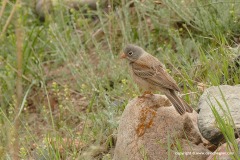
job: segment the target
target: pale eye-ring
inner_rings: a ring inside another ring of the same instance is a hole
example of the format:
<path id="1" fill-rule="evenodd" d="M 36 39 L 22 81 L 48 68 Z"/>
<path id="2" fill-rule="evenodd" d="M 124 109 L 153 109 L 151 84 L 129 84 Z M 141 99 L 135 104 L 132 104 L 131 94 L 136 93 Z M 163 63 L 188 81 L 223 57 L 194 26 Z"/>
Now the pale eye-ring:
<path id="1" fill-rule="evenodd" d="M 128 55 L 130 56 L 134 53 L 131 51 L 127 53 L 129 54 Z"/>

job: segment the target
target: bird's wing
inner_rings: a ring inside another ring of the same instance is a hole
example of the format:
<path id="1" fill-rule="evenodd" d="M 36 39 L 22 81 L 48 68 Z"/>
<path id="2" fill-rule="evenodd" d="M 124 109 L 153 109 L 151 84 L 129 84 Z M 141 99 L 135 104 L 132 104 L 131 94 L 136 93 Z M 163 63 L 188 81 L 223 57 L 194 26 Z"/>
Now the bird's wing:
<path id="1" fill-rule="evenodd" d="M 158 61 L 158 63 L 154 62 L 152 62 L 156 64 L 155 65 L 151 65 L 147 64 L 142 61 L 137 61 L 132 63 L 131 63 L 133 71 L 134 74 L 144 79 L 150 83 L 154 85 L 158 86 L 162 88 L 171 89 L 176 91 L 180 91 L 180 90 L 175 81 L 165 70 L 162 64 Z"/>

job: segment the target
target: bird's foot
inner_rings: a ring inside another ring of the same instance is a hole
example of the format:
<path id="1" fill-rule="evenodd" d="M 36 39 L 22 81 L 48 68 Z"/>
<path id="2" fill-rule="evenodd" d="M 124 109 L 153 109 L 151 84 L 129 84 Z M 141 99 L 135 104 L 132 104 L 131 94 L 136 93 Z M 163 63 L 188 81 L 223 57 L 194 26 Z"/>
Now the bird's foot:
<path id="1" fill-rule="evenodd" d="M 154 94 L 150 91 L 146 91 L 142 94 L 144 95 L 138 96 L 138 98 L 145 98 L 147 94 L 148 95 L 152 95 L 151 96 Z"/>

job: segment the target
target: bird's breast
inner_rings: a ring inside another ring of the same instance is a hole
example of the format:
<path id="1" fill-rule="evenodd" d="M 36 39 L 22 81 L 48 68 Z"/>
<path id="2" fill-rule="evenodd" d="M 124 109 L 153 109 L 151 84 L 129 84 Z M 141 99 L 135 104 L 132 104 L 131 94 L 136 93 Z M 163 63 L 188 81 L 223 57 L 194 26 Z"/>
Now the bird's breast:
<path id="1" fill-rule="evenodd" d="M 156 90 L 156 86 L 154 86 L 147 82 L 146 79 L 140 77 L 135 74 L 131 66 L 130 68 L 130 72 L 132 77 L 134 81 L 138 86 L 139 88 L 144 89 L 149 91 L 153 91 Z"/>

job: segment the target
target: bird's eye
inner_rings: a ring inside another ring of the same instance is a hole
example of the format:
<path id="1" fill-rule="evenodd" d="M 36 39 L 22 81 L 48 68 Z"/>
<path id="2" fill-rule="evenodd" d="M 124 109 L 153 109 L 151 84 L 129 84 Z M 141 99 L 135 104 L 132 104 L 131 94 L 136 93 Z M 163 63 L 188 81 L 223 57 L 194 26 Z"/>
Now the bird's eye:
<path id="1" fill-rule="evenodd" d="M 134 53 L 131 51 L 127 53 L 129 54 L 128 55 L 130 56 Z"/>

